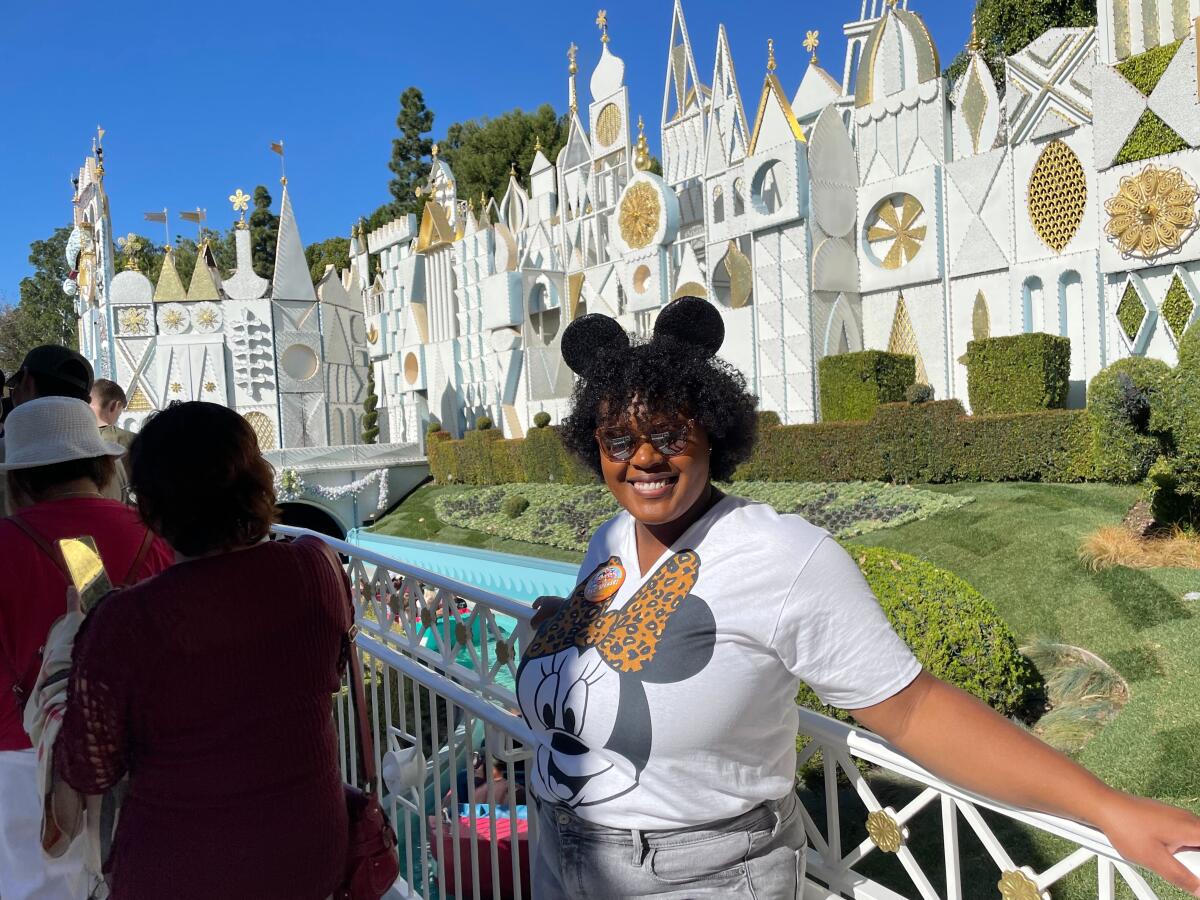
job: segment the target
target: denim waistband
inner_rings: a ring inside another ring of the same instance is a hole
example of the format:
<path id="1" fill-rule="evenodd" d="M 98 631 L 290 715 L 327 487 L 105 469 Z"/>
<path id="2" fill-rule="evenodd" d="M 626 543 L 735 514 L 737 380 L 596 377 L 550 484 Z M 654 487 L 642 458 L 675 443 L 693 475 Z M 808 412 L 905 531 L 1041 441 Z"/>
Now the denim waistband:
<path id="1" fill-rule="evenodd" d="M 665 847 L 693 842 L 704 836 L 742 831 L 753 831 L 770 825 L 775 832 L 793 815 L 799 802 L 797 795 L 793 791 L 781 798 L 762 803 L 743 814 L 722 820 L 671 830 L 645 830 L 608 827 L 582 819 L 568 806 L 543 800 L 538 801 L 539 811 L 547 824 L 552 824 L 560 834 L 571 834 L 588 839 L 634 846 Z"/>

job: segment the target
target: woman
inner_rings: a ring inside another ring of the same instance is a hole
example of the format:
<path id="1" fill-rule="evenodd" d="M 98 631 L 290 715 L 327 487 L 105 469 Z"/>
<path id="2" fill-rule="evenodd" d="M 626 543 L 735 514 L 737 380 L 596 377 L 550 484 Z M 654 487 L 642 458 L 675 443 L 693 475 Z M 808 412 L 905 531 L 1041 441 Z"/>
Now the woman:
<path id="1" fill-rule="evenodd" d="M 242 898 L 325 900 L 339 884 L 346 863 L 348 826 L 332 716 L 332 695 L 338 688 L 351 615 L 348 581 L 336 561 L 316 539 L 277 544 L 266 540 L 276 512 L 272 470 L 260 454 L 254 432 L 240 415 L 215 404 L 192 402 L 171 407 L 149 420 L 131 447 L 132 484 L 143 519 L 173 547 L 178 563 L 150 583 L 111 594 L 89 614 L 77 635 L 65 717 L 55 750 L 59 775 L 80 793 L 100 793 L 128 774 L 129 787 L 108 864 L 113 900 Z"/>
<path id="2" fill-rule="evenodd" d="M 738 372 L 713 359 L 725 335 L 718 311 L 705 301 L 684 297 L 661 311 L 652 341 L 634 347 L 614 320 L 588 314 L 570 326 L 561 341 L 564 359 L 581 378 L 562 432 L 567 446 L 598 471 L 625 511 L 596 531 L 581 570 L 581 584 L 566 601 L 543 601 L 517 677 L 523 717 L 541 738 L 530 783 L 540 802 L 540 842 L 533 877 L 540 900 L 588 895 L 589 886 L 605 885 L 605 897 L 800 897 L 805 839 L 794 788 L 796 717 L 794 699 L 800 681 L 945 780 L 1006 803 L 1088 822 L 1105 832 L 1120 853 L 1192 892 L 1200 882 L 1170 855 L 1182 847 L 1200 845 L 1200 819 L 1181 810 L 1118 792 L 965 693 L 928 675 L 895 634 L 852 560 L 827 533 L 800 519 L 720 492 L 712 482 L 727 479 L 753 448 L 756 403 Z"/>
<path id="3" fill-rule="evenodd" d="M 112 584 L 134 583 L 165 569 L 174 561 L 169 547 L 150 533 L 134 510 L 101 495 L 113 478 L 123 447 L 103 441 L 89 406 L 79 399 L 54 396 L 28 400 L 15 408 L 7 418 L 5 432 L 6 458 L 0 469 L 6 474 L 7 494 L 15 515 L 0 521 L 0 848 L 0 897 L 7 899 L 84 896 L 82 859 L 78 850 L 57 862 L 44 860 L 39 836 L 42 808 L 37 789 L 37 761 L 22 723 L 22 708 L 33 687 L 50 627 L 66 610 L 67 576 L 57 542 L 60 538 L 93 536 Z"/>

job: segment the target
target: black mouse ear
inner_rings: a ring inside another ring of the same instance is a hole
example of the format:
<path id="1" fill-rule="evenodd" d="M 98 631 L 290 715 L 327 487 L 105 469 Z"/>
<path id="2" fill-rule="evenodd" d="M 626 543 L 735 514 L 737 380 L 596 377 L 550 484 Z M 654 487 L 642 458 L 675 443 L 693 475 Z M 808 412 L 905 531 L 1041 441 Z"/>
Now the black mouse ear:
<path id="1" fill-rule="evenodd" d="M 589 313 L 570 323 L 563 334 L 560 346 L 563 359 L 571 370 L 584 379 L 590 377 L 602 351 L 607 350 L 619 351 L 629 348 L 629 337 L 615 319 L 598 313 Z"/>
<path id="2" fill-rule="evenodd" d="M 700 347 L 710 355 L 715 355 L 723 344 L 725 333 L 724 324 L 720 314 L 714 305 L 699 297 L 685 296 L 672 301 L 660 312 L 654 327 L 654 337 L 668 336 L 682 342 Z"/>

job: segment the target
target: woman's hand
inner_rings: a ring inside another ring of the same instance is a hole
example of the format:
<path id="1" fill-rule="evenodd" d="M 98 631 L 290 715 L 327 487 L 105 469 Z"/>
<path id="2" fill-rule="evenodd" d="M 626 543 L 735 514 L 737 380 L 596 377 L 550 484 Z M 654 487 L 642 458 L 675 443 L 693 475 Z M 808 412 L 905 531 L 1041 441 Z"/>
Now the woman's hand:
<path id="1" fill-rule="evenodd" d="M 536 630 L 546 621 L 554 616 L 566 602 L 564 598 L 552 596 L 542 596 L 535 600 L 532 605 L 535 612 L 530 625 Z"/>
<path id="2" fill-rule="evenodd" d="M 1200 847 L 1200 818 L 1189 812 L 1150 799 L 1114 792 L 1110 801 L 1105 803 L 1100 820 L 1095 823 L 1106 835 L 1116 850 L 1128 861 L 1156 872 L 1172 884 L 1200 897 L 1200 876 L 1193 874 L 1173 856 L 1182 849 Z"/>

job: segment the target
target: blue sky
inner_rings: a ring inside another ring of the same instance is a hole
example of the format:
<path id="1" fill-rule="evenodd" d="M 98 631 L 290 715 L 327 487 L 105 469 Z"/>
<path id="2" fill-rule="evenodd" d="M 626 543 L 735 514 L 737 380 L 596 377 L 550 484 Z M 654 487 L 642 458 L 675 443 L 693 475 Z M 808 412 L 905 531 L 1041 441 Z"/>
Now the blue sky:
<path id="1" fill-rule="evenodd" d="M 409 85 L 419 85 L 435 114 L 434 137 L 455 121 L 549 102 L 562 112 L 566 101 L 566 48 L 573 40 L 579 47 L 581 104 L 600 48 L 593 3 L 527 0 L 509 4 L 463 0 L 432 3 L 362 0 L 348 3 L 214 0 L 203 5 L 137 0 L 102 6 L 72 2 L 8 4 L 0 46 L 0 300 L 16 303 L 20 278 L 29 273 L 28 244 L 70 222 L 71 176 L 83 162 L 97 123 L 105 127 L 106 179 L 116 234 L 136 230 L 162 240 L 162 226 L 142 221 L 143 211 L 170 208 L 173 235 L 195 227 L 176 219 L 179 209 L 207 208 L 211 226 L 226 228 L 234 218 L 225 199 L 236 188 L 267 184 L 278 202 L 279 159 L 267 149 L 271 140 L 286 140 L 289 186 L 305 243 L 348 232 L 352 223 L 387 199 L 388 163 L 399 94 Z M 726 23 L 748 117 L 753 118 L 764 71 L 767 37 L 775 38 L 779 75 L 790 94 L 799 85 L 808 61 L 801 44 L 807 29 L 821 30 L 820 62 L 840 79 L 844 60 L 843 22 L 857 18 L 861 0 L 735 0 L 685 0 L 684 7 L 700 78 L 711 80 L 717 24 Z M 672 0 L 606 0 L 613 52 L 625 59 L 634 115 L 641 111 L 657 150 Z M 970 28 L 967 0 L 910 0 L 910 8 L 924 15 L 946 64 L 965 43 Z"/>

